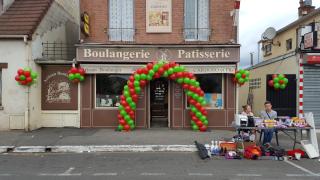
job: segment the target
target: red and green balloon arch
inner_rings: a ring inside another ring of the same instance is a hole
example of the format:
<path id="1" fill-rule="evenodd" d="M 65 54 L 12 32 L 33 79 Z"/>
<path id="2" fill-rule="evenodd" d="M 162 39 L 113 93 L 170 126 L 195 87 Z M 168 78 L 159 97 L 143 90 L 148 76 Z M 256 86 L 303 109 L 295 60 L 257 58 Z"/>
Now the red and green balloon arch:
<path id="1" fill-rule="evenodd" d="M 119 124 L 117 128 L 118 132 L 123 130 L 128 131 L 135 129 L 135 116 L 136 104 L 138 100 L 138 95 L 143 87 L 150 81 L 157 78 L 164 77 L 175 81 L 180 84 L 183 88 L 187 96 L 187 100 L 190 105 L 191 126 L 193 130 L 199 131 L 206 131 L 208 124 L 207 115 L 207 111 L 205 108 L 206 102 L 204 98 L 204 93 L 200 86 L 199 82 L 196 79 L 195 75 L 185 70 L 184 66 L 178 64 L 172 61 L 169 62 L 161 60 L 153 63 L 149 63 L 145 66 L 136 70 L 129 78 L 126 85 L 124 86 L 123 93 L 121 96 L 120 106 L 118 108 L 119 112 L 118 117 Z"/>

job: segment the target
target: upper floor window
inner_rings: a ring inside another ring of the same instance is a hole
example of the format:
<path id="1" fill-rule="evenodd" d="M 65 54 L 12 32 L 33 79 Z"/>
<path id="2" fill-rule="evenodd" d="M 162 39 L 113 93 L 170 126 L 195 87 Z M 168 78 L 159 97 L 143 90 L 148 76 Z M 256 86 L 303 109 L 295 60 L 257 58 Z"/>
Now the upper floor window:
<path id="1" fill-rule="evenodd" d="M 209 0 L 185 0 L 184 17 L 184 36 L 186 41 L 208 41 L 209 39 L 210 32 L 209 25 Z"/>
<path id="2" fill-rule="evenodd" d="M 133 41 L 134 39 L 134 24 L 133 20 L 134 12 L 134 0 L 109 0 L 109 29 L 108 33 L 110 42 L 111 41 Z"/>
<path id="3" fill-rule="evenodd" d="M 292 39 L 288 39 L 287 41 L 286 39 L 286 49 L 287 51 L 292 49 Z"/>
<path id="4" fill-rule="evenodd" d="M 271 54 L 272 50 L 272 44 L 267 44 L 265 45 L 264 46 L 264 56 L 267 56 Z"/>

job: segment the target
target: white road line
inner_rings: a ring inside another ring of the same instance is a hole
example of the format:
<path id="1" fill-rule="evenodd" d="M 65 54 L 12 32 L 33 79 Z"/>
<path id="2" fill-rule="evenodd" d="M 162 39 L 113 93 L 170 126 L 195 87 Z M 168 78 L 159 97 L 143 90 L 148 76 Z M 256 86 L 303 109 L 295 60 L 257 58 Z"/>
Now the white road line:
<path id="1" fill-rule="evenodd" d="M 164 173 L 151 173 L 143 172 L 145 173 L 141 173 L 140 175 L 145 176 L 156 176 L 167 175 Z"/>
<path id="2" fill-rule="evenodd" d="M 213 176 L 213 174 L 211 173 L 188 173 L 189 176 Z"/>
<path id="3" fill-rule="evenodd" d="M 306 174 L 286 174 L 286 176 L 291 177 L 315 177 L 320 176 L 320 174 L 316 175 Z"/>
<path id="4" fill-rule="evenodd" d="M 116 176 L 119 174 L 115 173 L 94 173 L 93 176 Z"/>
<path id="5" fill-rule="evenodd" d="M 75 168 L 74 167 L 70 167 L 70 168 L 66 170 L 63 174 L 70 174 Z"/>
<path id="6" fill-rule="evenodd" d="M 259 174 L 237 174 L 237 176 L 248 177 L 259 177 L 263 175 Z"/>
<path id="7" fill-rule="evenodd" d="M 286 163 L 291 165 L 309 174 L 315 176 L 320 176 L 319 174 L 314 173 L 311 171 L 307 169 L 292 162 L 287 160 L 284 160 L 285 163 L 286 161 Z"/>
<path id="8" fill-rule="evenodd" d="M 37 175 L 39 176 L 80 176 L 83 174 L 81 173 L 71 173 L 75 168 L 73 167 L 71 167 L 68 169 L 63 173 L 41 173 Z"/>

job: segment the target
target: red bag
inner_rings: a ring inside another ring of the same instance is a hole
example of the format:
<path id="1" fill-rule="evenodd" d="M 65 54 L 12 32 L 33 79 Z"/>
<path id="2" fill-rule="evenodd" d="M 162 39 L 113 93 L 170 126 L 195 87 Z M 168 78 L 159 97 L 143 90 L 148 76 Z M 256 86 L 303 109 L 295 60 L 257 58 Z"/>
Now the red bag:
<path id="1" fill-rule="evenodd" d="M 304 155 L 305 157 L 305 152 L 303 150 L 299 149 L 293 149 L 295 150 L 291 150 L 287 151 L 287 155 L 290 156 L 295 157 L 295 153 L 300 153 L 302 158 Z"/>
<path id="2" fill-rule="evenodd" d="M 244 157 L 248 159 L 252 159 L 254 160 L 259 158 L 257 157 L 261 157 L 262 153 L 261 149 L 259 149 L 261 148 L 255 145 L 251 146 L 249 146 L 245 148 Z"/>

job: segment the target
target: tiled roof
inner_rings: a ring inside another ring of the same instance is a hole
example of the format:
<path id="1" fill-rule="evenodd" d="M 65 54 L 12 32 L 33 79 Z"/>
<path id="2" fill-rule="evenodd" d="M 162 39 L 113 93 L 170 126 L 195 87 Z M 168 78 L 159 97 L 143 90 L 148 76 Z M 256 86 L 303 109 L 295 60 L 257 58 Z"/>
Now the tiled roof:
<path id="1" fill-rule="evenodd" d="M 13 4 L 0 16 L 0 35 L 28 35 L 30 39 L 32 35 L 50 7 L 54 0 L 15 0 Z"/>

